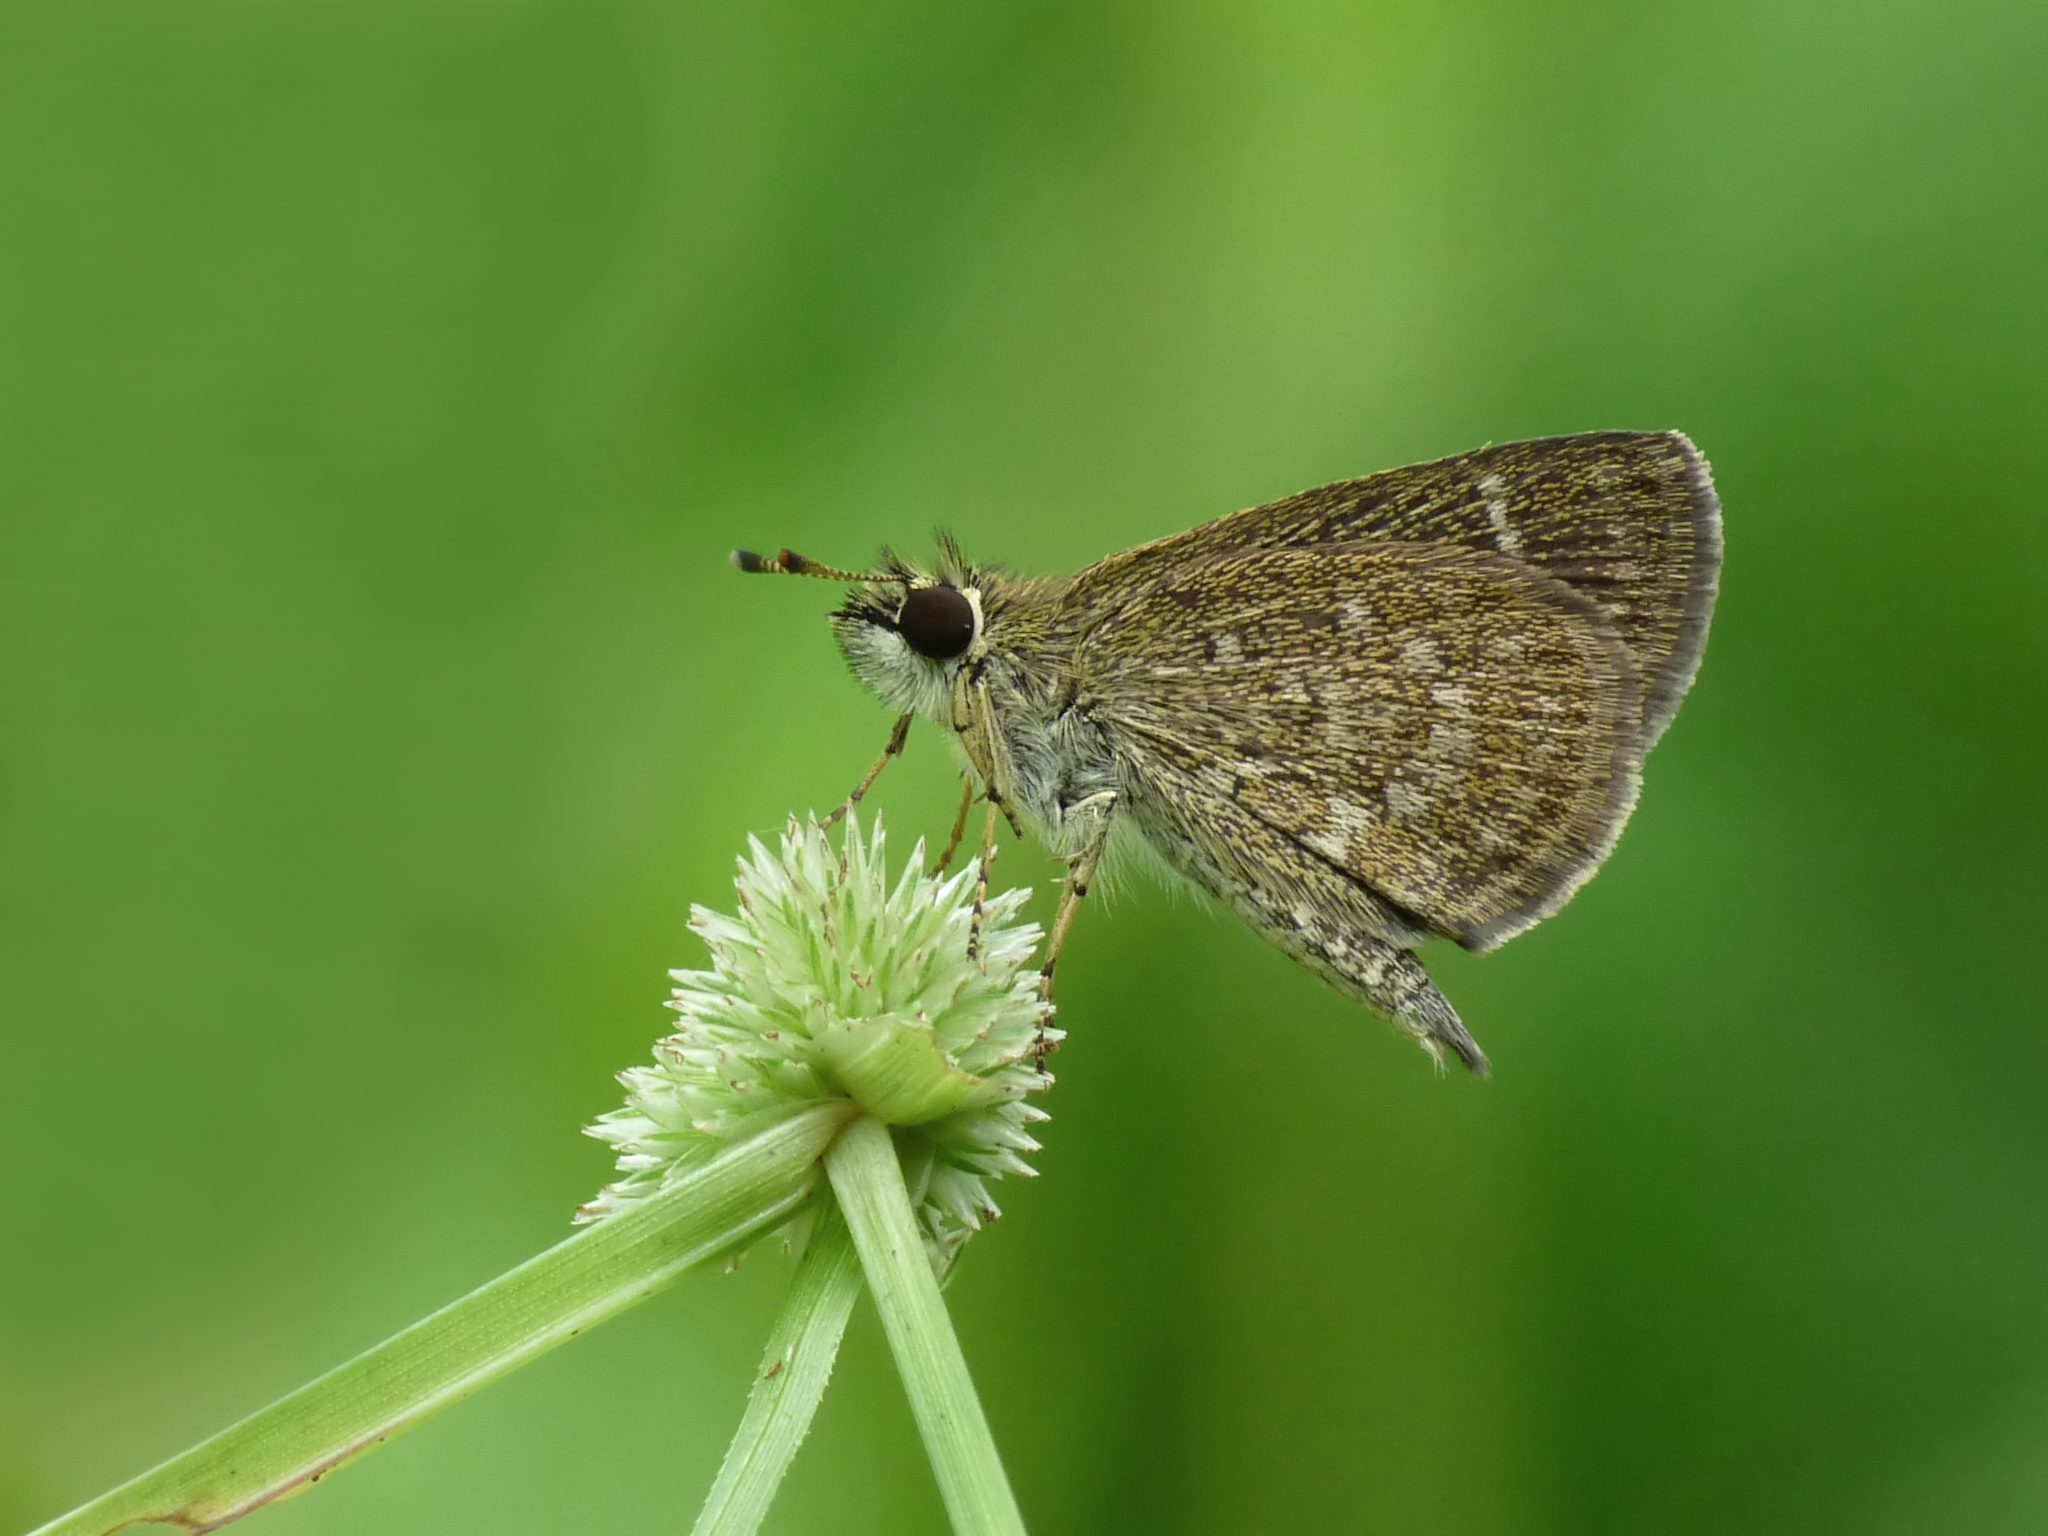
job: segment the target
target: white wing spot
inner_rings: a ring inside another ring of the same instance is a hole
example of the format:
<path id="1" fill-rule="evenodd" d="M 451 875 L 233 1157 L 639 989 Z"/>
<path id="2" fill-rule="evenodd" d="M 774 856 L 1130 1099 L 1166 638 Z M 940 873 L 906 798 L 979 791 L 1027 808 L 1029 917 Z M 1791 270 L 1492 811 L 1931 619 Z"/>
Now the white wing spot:
<path id="1" fill-rule="evenodd" d="M 1401 651 L 1401 662 L 1407 669 L 1418 671 L 1438 671 L 1443 666 L 1440 650 L 1434 642 L 1424 637 L 1405 642 Z"/>
<path id="2" fill-rule="evenodd" d="M 1368 835 L 1380 821 L 1377 813 L 1370 807 L 1333 795 L 1327 801 L 1327 828 L 1302 835 L 1302 843 L 1340 865 L 1348 866 L 1364 859 Z"/>
<path id="3" fill-rule="evenodd" d="M 1237 664 L 1243 661 L 1244 655 L 1241 637 L 1234 631 L 1219 631 L 1211 636 L 1209 643 L 1213 659 L 1224 664 Z"/>
<path id="4" fill-rule="evenodd" d="M 1429 797 L 1404 783 L 1392 782 L 1386 786 L 1384 793 L 1393 820 L 1411 826 L 1427 818 L 1430 808 Z"/>
<path id="5" fill-rule="evenodd" d="M 1431 687 L 1430 694 L 1433 703 L 1447 711 L 1462 712 L 1470 708 L 1470 691 L 1465 685 L 1439 684 Z"/>
<path id="6" fill-rule="evenodd" d="M 1485 497 L 1489 523 L 1495 537 L 1497 548 L 1504 553 L 1517 556 L 1521 551 L 1521 539 L 1509 520 L 1506 505 L 1502 498 L 1506 488 L 1503 479 L 1496 473 L 1490 473 L 1481 477 L 1477 484 L 1480 492 Z"/>
<path id="7" fill-rule="evenodd" d="M 1319 830 L 1302 835 L 1303 844 L 1323 856 L 1341 865 L 1348 860 L 1348 838 L 1333 830 Z"/>
<path id="8" fill-rule="evenodd" d="M 1474 733 L 1470 726 L 1461 724 L 1438 723 L 1431 725 L 1429 733 L 1432 753 L 1451 762 L 1466 762 L 1471 758 L 1475 744 Z"/>
<path id="9" fill-rule="evenodd" d="M 1350 842 L 1362 842 L 1378 823 L 1379 817 L 1371 807 L 1352 802 L 1340 796 L 1330 796 L 1328 803 L 1330 825 Z"/>
<path id="10" fill-rule="evenodd" d="M 1339 606 L 1337 613 L 1338 627 L 1341 632 L 1353 634 L 1368 634 L 1373 627 L 1374 617 L 1370 604 L 1362 598 L 1355 598 L 1346 601 Z"/>

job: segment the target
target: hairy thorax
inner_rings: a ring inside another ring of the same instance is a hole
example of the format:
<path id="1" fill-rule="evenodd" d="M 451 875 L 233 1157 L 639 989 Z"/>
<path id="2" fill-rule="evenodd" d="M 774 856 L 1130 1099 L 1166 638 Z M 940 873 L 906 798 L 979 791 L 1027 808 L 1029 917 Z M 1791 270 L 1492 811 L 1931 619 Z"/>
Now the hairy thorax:
<path id="1" fill-rule="evenodd" d="M 1073 655 L 1080 637 L 1062 603 L 1064 583 L 1032 583 L 998 591 L 998 599 L 989 604 L 988 646 L 969 666 L 960 695 L 985 699 L 990 719 L 982 720 L 975 705 L 956 712 L 952 724 L 972 766 L 994 768 L 993 780 L 1017 811 L 1056 852 L 1073 855 L 1085 844 L 1124 790 L 1112 741 L 1092 713 L 1085 683 L 1077 675 Z M 997 761 L 987 766 L 977 761 L 985 740 Z"/>

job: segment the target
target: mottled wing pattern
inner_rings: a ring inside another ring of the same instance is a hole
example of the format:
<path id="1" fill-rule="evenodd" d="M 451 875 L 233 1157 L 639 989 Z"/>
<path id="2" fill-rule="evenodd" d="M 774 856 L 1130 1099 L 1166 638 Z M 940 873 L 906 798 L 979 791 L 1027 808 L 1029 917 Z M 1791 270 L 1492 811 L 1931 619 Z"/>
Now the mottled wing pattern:
<path id="1" fill-rule="evenodd" d="M 1507 557 L 1457 546 L 1393 542 L 1311 548 L 1241 549 L 1190 560 L 1180 548 L 1152 545 L 1106 561 L 1078 577 L 1068 597 L 1080 631 L 1075 679 L 1089 715 L 1111 734 L 1134 787 L 1130 808 L 1163 851 L 1277 938 L 1293 903 L 1334 918 L 1338 909 L 1301 885 L 1305 862 L 1378 899 L 1379 916 L 1361 898 L 1356 921 L 1394 943 L 1418 943 L 1425 929 L 1488 950 L 1557 909 L 1607 855 L 1635 800 L 1642 736 L 1639 677 L 1629 653 L 1581 595 Z"/>
<path id="2" fill-rule="evenodd" d="M 1452 544 L 1507 555 L 1563 582 L 1587 598 L 1629 649 L 1643 678 L 1643 751 L 1648 752 L 1676 712 L 1698 668 L 1717 591 L 1722 549 L 1719 505 L 1706 462 L 1682 433 L 1598 432 L 1500 445 L 1321 487 L 1219 519 L 1166 541 L 1185 558 L 1243 548 L 1323 545 L 1378 540 Z"/>

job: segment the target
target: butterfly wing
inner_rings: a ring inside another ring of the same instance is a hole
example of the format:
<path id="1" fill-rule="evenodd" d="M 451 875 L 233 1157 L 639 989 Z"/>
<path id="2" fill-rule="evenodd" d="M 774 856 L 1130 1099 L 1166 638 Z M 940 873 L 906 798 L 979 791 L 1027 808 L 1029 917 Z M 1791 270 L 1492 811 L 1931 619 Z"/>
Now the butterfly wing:
<path id="1" fill-rule="evenodd" d="M 1641 678 L 1645 754 L 1672 720 L 1697 671 L 1715 601 L 1722 553 L 1720 511 L 1707 463 L 1682 433 L 1598 432 L 1500 445 L 1308 490 L 1274 503 L 1238 512 L 1161 542 L 1188 560 L 1244 549 L 1314 546 L 1379 540 L 1447 544 L 1505 555 L 1544 573 L 1584 596 L 1630 652 Z"/>
<path id="2" fill-rule="evenodd" d="M 1357 927 L 1402 945 L 1438 932 L 1474 949 L 1490 949 L 1559 908 L 1608 854 L 1635 800 L 1644 733 L 1639 674 L 1631 654 L 1587 598 L 1516 560 L 1491 551 L 1411 542 L 1235 549 L 1193 558 L 1168 540 L 1114 557 L 1078 577 L 1069 592 L 1079 702 L 1114 742 L 1129 782 L 1128 807 L 1161 851 L 1287 947 L 1288 904 L 1302 907 L 1294 926 Z"/>

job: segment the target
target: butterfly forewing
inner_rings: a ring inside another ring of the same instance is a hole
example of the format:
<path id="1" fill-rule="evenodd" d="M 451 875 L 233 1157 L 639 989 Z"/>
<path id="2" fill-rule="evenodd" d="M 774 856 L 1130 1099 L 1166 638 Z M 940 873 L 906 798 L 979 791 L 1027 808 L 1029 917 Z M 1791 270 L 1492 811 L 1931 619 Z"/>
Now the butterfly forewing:
<path id="1" fill-rule="evenodd" d="M 1705 461 L 1682 433 L 1598 432 L 1500 445 L 1328 485 L 1222 518 L 1166 541 L 1185 558 L 1237 548 L 1328 545 L 1372 540 L 1451 544 L 1504 554 L 1542 571 L 1584 595 L 1629 649 L 1643 679 L 1644 752 L 1669 724 L 1697 669 L 1713 607 L 1721 558 L 1720 510 Z"/>
<path id="2" fill-rule="evenodd" d="M 1226 804 L 1264 830 L 1242 857 L 1278 883 L 1305 859 L 1335 870 L 1430 930 L 1487 949 L 1555 910 L 1606 856 L 1634 800 L 1643 739 L 1640 681 L 1629 652 L 1584 596 L 1516 561 L 1489 551 L 1407 542 L 1231 549 L 1191 558 L 1167 541 L 1107 561 L 1078 578 L 1070 596 L 1084 635 L 1075 659 L 1081 694 L 1158 804 L 1131 807 L 1142 819 L 1175 823 L 1197 844 Z"/>

